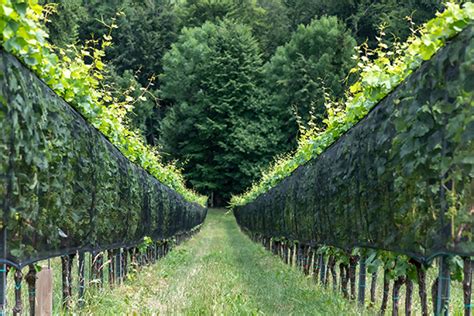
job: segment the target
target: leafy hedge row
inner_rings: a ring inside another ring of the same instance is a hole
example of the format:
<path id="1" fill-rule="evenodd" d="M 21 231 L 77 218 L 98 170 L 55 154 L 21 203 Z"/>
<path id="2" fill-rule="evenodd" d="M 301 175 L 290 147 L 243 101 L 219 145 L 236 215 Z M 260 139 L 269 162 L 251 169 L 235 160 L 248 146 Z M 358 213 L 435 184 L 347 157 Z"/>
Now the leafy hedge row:
<path id="1" fill-rule="evenodd" d="M 365 117 L 374 106 L 391 92 L 425 61 L 430 59 L 449 39 L 456 35 L 474 21 L 474 6 L 473 2 L 467 2 L 461 8 L 458 4 L 448 3 L 444 12 L 438 13 L 437 17 L 426 23 L 419 31 L 419 36 L 413 36 L 405 43 L 398 47 L 396 52 L 386 51 L 386 47 L 381 43 L 377 58 L 373 62 L 366 56 L 360 56 L 358 60 L 358 67 L 351 72 L 359 72 L 359 80 L 351 86 L 343 105 L 344 109 L 327 107 L 328 117 L 324 122 L 327 126 L 325 130 L 302 140 L 295 154 L 288 158 L 278 161 L 268 170 L 262 174 L 262 179 L 256 183 L 246 192 L 239 196 L 234 196 L 231 201 L 231 206 L 240 206 L 249 203 L 278 184 L 300 166 L 317 157 L 322 153 L 352 127 Z"/>
<path id="2" fill-rule="evenodd" d="M 91 53 L 87 51 L 81 51 L 85 55 L 73 57 L 58 48 L 54 48 L 47 40 L 48 36 L 43 29 L 41 22 L 43 11 L 37 0 L 0 0 L 0 39 L 3 49 L 20 59 L 23 63 L 37 74 L 45 83 L 83 115 L 94 126 L 99 130 L 130 160 L 137 163 L 163 183 L 180 193 L 189 201 L 198 203 L 202 205 L 206 204 L 206 198 L 186 188 L 183 177 L 177 169 L 171 165 L 163 165 L 158 154 L 151 148 L 145 145 L 138 134 L 128 129 L 122 122 L 120 112 L 125 105 L 110 104 L 110 98 L 99 89 L 102 78 L 101 72 L 104 67 L 102 61 L 103 51 L 96 50 Z M 93 59 L 93 63 L 84 63 L 84 56 Z M 103 40 L 106 44 L 110 39 L 107 34 Z"/>
<path id="3" fill-rule="evenodd" d="M 25 265 L 39 259 L 67 253 L 77 250 L 96 250 L 139 244 L 145 236 L 155 239 L 165 239 L 190 230 L 204 221 L 207 210 L 198 204 L 186 201 L 180 194 L 161 183 L 143 169 L 131 162 L 98 131 L 11 55 L 0 50 L 0 145 L 0 200 L 2 204 L 2 226 L 7 226 L 7 237 L 8 259 L 16 264 Z"/>
<path id="4" fill-rule="evenodd" d="M 442 252 L 470 256 L 474 255 L 474 219 L 473 215 L 474 195 L 474 29 L 472 24 L 417 70 L 392 93 L 387 96 L 362 120 L 316 158 L 295 170 L 291 175 L 250 203 L 233 207 L 239 225 L 262 236 L 296 240 L 306 244 L 317 244 L 334 246 L 348 250 L 354 247 L 368 247 L 404 253 L 421 261 L 427 261 Z M 465 19 L 457 24 L 465 26 Z"/>

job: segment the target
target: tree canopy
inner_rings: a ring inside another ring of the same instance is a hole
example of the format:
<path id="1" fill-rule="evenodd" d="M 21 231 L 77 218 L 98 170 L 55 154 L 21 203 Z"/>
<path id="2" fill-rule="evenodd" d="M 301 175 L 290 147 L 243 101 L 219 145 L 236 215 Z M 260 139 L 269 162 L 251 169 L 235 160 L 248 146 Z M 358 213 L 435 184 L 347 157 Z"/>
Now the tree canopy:
<path id="1" fill-rule="evenodd" d="M 107 74 L 106 80 L 115 95 L 120 97 L 120 90 L 128 90 L 128 95 L 137 99 L 132 110 L 128 112 L 126 121 L 149 145 L 160 145 L 166 160 L 174 161 L 185 170 L 187 180 L 201 192 L 211 194 L 218 188 L 222 193 L 217 199 L 226 199 L 232 193 L 240 192 L 249 184 L 256 180 L 261 169 L 273 161 L 272 155 L 281 155 L 296 149 L 300 126 L 308 125 L 324 128 L 323 121 L 326 117 L 325 92 L 336 100 L 344 98 L 343 92 L 349 83 L 348 72 L 353 65 L 354 47 L 360 44 L 372 49 L 381 43 L 388 45 L 397 40 L 403 41 L 422 23 L 433 17 L 435 12 L 443 7 L 440 0 L 325 1 L 321 0 L 115 0 L 42 0 L 56 6 L 46 18 L 51 40 L 56 46 L 83 45 L 92 38 L 97 46 L 105 37 L 111 35 L 112 45 L 106 49 Z"/>
<path id="2" fill-rule="evenodd" d="M 352 57 L 356 43 L 344 24 L 335 17 L 324 17 L 313 20 L 308 26 L 300 25 L 287 44 L 278 48 L 275 54 L 265 66 L 264 73 L 266 87 L 269 92 L 268 102 L 278 109 L 289 144 L 294 144 L 286 149 L 294 149 L 298 128 L 296 121 L 295 113 L 302 117 L 303 122 L 310 121 L 310 113 L 320 126 L 325 116 L 325 90 L 329 91 L 331 95 L 337 98 L 342 96 L 346 86 L 345 81 L 349 70 L 354 64 Z"/>
<path id="3" fill-rule="evenodd" d="M 261 92 L 258 86 L 261 76 L 262 61 L 257 43 L 247 26 L 227 20 L 223 20 L 217 24 L 206 22 L 200 27 L 184 29 L 180 37 L 163 59 L 164 73 L 160 76 L 162 96 L 171 99 L 175 105 L 170 109 L 162 123 L 161 129 L 163 150 L 174 159 L 178 159 L 189 182 L 197 189 L 208 194 L 215 193 L 216 200 L 229 197 L 229 193 L 240 192 L 259 174 L 259 167 L 268 162 L 273 154 L 271 114 L 262 104 Z"/>

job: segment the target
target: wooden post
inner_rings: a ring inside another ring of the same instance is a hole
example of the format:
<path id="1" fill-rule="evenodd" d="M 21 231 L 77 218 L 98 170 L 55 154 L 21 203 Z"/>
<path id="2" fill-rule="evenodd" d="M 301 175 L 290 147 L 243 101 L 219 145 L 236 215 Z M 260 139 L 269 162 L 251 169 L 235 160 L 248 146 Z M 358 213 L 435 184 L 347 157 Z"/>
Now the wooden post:
<path id="1" fill-rule="evenodd" d="M 13 315 L 21 315 L 23 310 L 22 298 L 21 291 L 22 284 L 23 274 L 20 268 L 16 268 L 15 275 L 14 273 L 15 293 L 15 305 L 13 308 Z"/>
<path id="2" fill-rule="evenodd" d="M 30 316 L 34 316 L 35 314 L 36 291 L 36 278 L 37 280 L 36 274 L 36 270 L 34 266 L 30 264 L 29 269 L 29 271 L 25 277 L 25 281 L 27 282 L 28 286 L 28 292 L 29 304 Z"/>
<path id="3" fill-rule="evenodd" d="M 94 250 L 90 253 L 91 257 L 90 270 L 89 276 L 89 280 L 90 284 L 95 284 L 90 282 L 94 281 L 94 283 L 97 278 L 98 280 L 98 271 L 96 262 L 97 258 L 97 254 L 95 250 Z"/>
<path id="4" fill-rule="evenodd" d="M 292 259 L 291 266 L 294 267 L 296 266 L 297 258 L 297 251 L 298 245 L 297 243 L 293 243 L 292 252 Z"/>
<path id="5" fill-rule="evenodd" d="M 42 267 L 41 271 L 37 273 L 37 278 L 36 285 L 37 291 L 35 309 L 35 314 L 41 316 L 52 316 L 52 308 L 53 286 L 53 274 L 51 269 L 47 267 Z"/>
<path id="6" fill-rule="evenodd" d="M 288 260 L 286 264 L 288 264 L 290 266 L 292 265 L 293 259 L 293 244 L 288 243 L 287 253 L 288 255 Z"/>

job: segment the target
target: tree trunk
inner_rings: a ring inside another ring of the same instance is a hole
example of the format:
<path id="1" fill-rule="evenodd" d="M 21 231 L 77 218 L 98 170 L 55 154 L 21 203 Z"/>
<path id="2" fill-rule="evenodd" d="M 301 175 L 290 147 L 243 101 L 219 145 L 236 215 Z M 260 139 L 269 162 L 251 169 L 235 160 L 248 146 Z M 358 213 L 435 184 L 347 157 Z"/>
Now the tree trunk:
<path id="1" fill-rule="evenodd" d="M 353 300 L 355 300 L 356 296 L 356 271 L 358 260 L 359 259 L 358 256 L 350 256 L 349 263 L 350 261 L 349 271 L 350 287 L 350 291 L 351 293 L 350 298 Z"/>
<path id="2" fill-rule="evenodd" d="M 383 289 L 383 291 L 382 302 L 380 312 L 381 315 L 384 315 L 385 312 L 387 307 L 389 293 L 390 285 L 390 280 L 388 276 L 388 271 L 384 269 Z"/>
<path id="3" fill-rule="evenodd" d="M 333 290 L 336 291 L 337 291 L 337 275 L 335 267 L 336 263 L 336 259 L 334 256 L 330 256 L 329 260 L 328 261 L 328 270 L 330 271 L 332 279 L 333 285 Z"/>
<path id="4" fill-rule="evenodd" d="M 109 263 L 108 267 L 109 277 L 109 283 L 112 287 L 113 284 L 115 284 L 115 260 L 114 251 L 112 250 L 108 250 L 108 259 Z"/>
<path id="5" fill-rule="evenodd" d="M 288 265 L 293 266 L 293 245 L 291 245 L 287 248 L 289 248 L 288 251 L 289 255 L 288 260 Z"/>
<path id="6" fill-rule="evenodd" d="M 403 285 L 405 281 L 405 277 L 403 276 L 399 276 L 395 281 L 393 286 L 392 301 L 393 308 L 392 311 L 392 316 L 398 316 L 399 314 L 399 308 L 398 306 L 400 291 L 401 286 Z"/>
<path id="7" fill-rule="evenodd" d="M 296 251 L 297 251 L 296 262 L 296 267 L 301 270 L 302 269 L 303 259 L 303 246 L 299 243 L 298 243 Z"/>
<path id="8" fill-rule="evenodd" d="M 97 277 L 100 282 L 99 281 L 99 286 L 102 287 L 104 283 L 104 254 L 105 253 L 101 252 L 97 254 L 97 258 L 95 263 L 96 265 Z"/>
<path id="9" fill-rule="evenodd" d="M 423 268 L 420 263 L 415 263 L 416 269 L 417 269 L 418 283 L 418 288 L 420 300 L 422 316 L 428 316 L 427 292 L 426 291 L 426 272 Z"/>
<path id="10" fill-rule="evenodd" d="M 67 309 L 70 309 L 71 305 L 72 295 L 72 278 L 71 274 L 72 262 L 72 257 L 68 255 L 61 257 L 62 273 L 62 285 L 63 303 L 63 307 Z"/>
<path id="11" fill-rule="evenodd" d="M 370 305 L 372 308 L 375 304 L 376 300 L 376 291 L 377 275 L 377 271 L 375 272 L 373 272 L 371 278 L 370 298 Z"/>
<path id="12" fill-rule="evenodd" d="M 23 308 L 22 299 L 21 289 L 23 276 L 21 269 L 17 268 L 16 268 L 14 276 L 15 290 L 14 289 L 15 297 L 15 305 L 13 308 L 13 315 L 22 315 Z"/>
<path id="13" fill-rule="evenodd" d="M 348 287 L 349 273 L 349 268 L 347 264 L 342 263 L 341 262 L 339 266 L 340 270 L 341 288 L 344 298 L 348 299 L 349 297 Z"/>
<path id="14" fill-rule="evenodd" d="M 326 265 L 324 257 L 324 255 L 322 254 L 319 255 L 320 273 L 320 278 L 321 284 L 325 286 L 327 285 L 326 280 Z"/>
<path id="15" fill-rule="evenodd" d="M 28 296 L 29 300 L 29 304 L 30 316 L 35 316 L 35 309 L 36 289 L 36 278 L 37 280 L 36 271 L 34 265 L 30 265 L 29 267 L 29 271 L 25 277 L 25 281 L 27 282 L 28 286 L 28 292 L 29 292 Z"/>
<path id="16" fill-rule="evenodd" d="M 320 266 L 319 257 L 317 253 L 318 248 L 314 248 L 313 251 L 313 279 L 316 284 L 318 283 L 318 281 L 320 270 Z"/>
<path id="17" fill-rule="evenodd" d="M 312 254 L 311 248 L 310 246 L 306 246 L 304 250 L 304 258 L 303 267 L 303 271 L 305 275 L 309 275 L 310 271 L 311 258 Z"/>
<path id="18" fill-rule="evenodd" d="M 413 281 L 407 278 L 406 281 L 406 288 L 405 307 L 405 314 L 406 316 L 410 316 L 412 312 L 412 308 L 413 288 Z"/>

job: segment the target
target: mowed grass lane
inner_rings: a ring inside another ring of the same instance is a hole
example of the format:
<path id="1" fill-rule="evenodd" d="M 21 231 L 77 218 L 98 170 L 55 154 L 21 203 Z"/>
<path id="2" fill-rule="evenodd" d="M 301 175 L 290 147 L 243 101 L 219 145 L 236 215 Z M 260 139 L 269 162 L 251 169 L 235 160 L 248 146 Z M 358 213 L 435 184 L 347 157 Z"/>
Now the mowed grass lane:
<path id="1" fill-rule="evenodd" d="M 145 268 L 121 286 L 98 293 L 90 293 L 87 298 L 87 304 L 81 313 L 103 315 L 132 314 L 190 314 L 194 315 L 225 314 L 253 315 L 257 314 L 280 315 L 342 315 L 361 314 L 353 302 L 345 301 L 340 295 L 316 286 L 311 279 L 298 271 L 284 264 L 276 257 L 265 251 L 263 247 L 254 243 L 240 231 L 232 214 L 225 211 L 215 209 L 210 211 L 201 232 L 188 241 L 177 247 L 166 257 L 154 265 Z"/>

